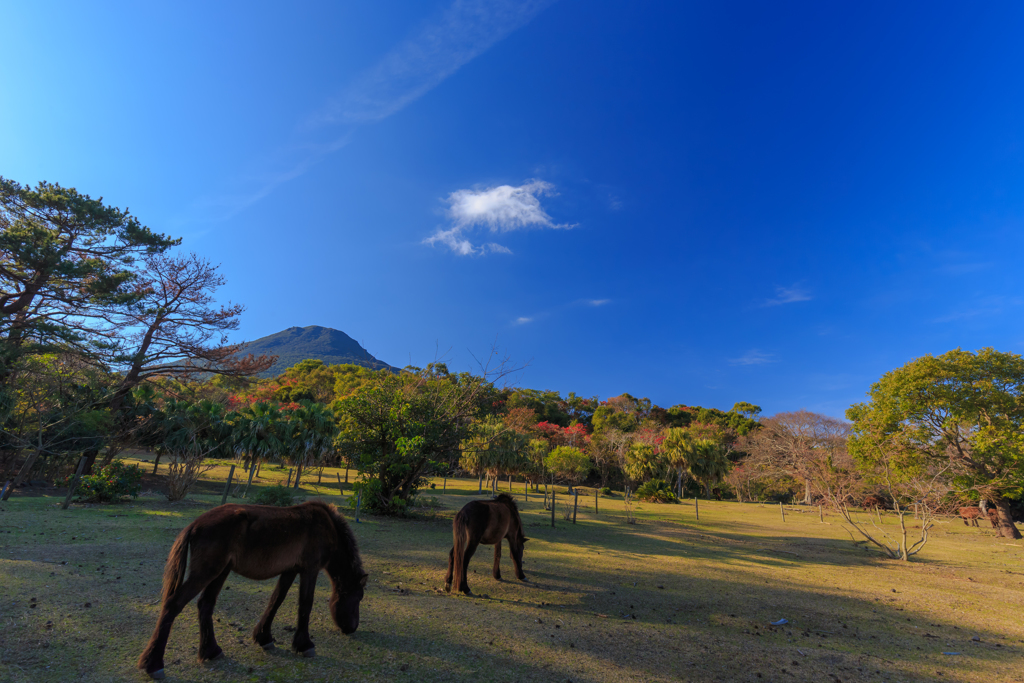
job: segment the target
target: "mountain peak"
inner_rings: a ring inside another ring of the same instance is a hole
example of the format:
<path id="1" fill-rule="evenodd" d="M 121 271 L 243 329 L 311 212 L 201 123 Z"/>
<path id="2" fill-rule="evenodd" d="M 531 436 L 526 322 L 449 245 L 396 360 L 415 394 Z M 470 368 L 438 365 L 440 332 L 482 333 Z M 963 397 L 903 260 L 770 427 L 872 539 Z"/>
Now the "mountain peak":
<path id="1" fill-rule="evenodd" d="M 297 363 L 307 359 L 321 359 L 326 365 L 343 364 L 354 364 L 373 369 L 396 369 L 388 364 L 377 359 L 347 334 L 339 330 L 315 325 L 301 327 L 293 326 L 274 334 L 260 338 L 249 343 L 244 353 L 252 353 L 257 356 L 264 354 L 278 356 L 278 363 L 260 376 L 269 377 L 278 375 Z"/>

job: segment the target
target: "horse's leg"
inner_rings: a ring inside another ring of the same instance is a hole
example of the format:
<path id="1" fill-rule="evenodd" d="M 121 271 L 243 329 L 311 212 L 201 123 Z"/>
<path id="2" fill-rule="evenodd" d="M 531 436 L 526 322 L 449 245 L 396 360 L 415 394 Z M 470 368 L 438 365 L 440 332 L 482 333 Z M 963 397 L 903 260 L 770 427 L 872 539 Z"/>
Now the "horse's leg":
<path id="1" fill-rule="evenodd" d="M 164 601 L 158 621 L 150 640 L 140 657 L 138 663 L 138 668 L 142 669 L 153 678 L 160 679 L 164 678 L 164 654 L 168 638 L 175 618 L 194 597 L 205 587 L 205 583 L 209 580 L 208 575 L 200 577 L 195 573 L 190 573 L 188 579 L 172 594 Z"/>
<path id="2" fill-rule="evenodd" d="M 309 635 L 309 620 L 314 599 L 315 585 L 319 571 L 304 572 L 300 577 L 299 598 L 297 628 L 291 645 L 295 651 L 300 653 L 305 657 L 313 657 L 315 653 L 314 644 Z"/>
<path id="3" fill-rule="evenodd" d="M 510 553 L 514 567 L 516 577 L 521 581 L 525 581 L 526 577 L 522 567 L 522 559 L 524 547 L 524 544 L 511 539 L 509 540 L 510 548 Z"/>
<path id="4" fill-rule="evenodd" d="M 199 662 L 217 659 L 224 653 L 216 641 L 214 631 L 212 615 L 218 595 L 231 570 L 230 565 L 211 582 L 204 589 L 198 601 L 198 607 L 200 638 L 198 657 Z"/>
<path id="5" fill-rule="evenodd" d="M 455 564 L 454 547 L 450 550 L 449 557 L 448 568 L 445 580 L 445 591 L 450 593 L 453 577 L 453 573 Z"/>
<path id="6" fill-rule="evenodd" d="M 279 580 L 264 612 L 251 635 L 255 643 L 267 650 L 274 649 L 274 639 L 271 632 L 271 625 L 278 609 L 283 602 L 291 585 L 295 578 L 297 572 L 289 571 L 281 574 Z"/>
<path id="7" fill-rule="evenodd" d="M 463 565 L 462 582 L 458 589 L 465 594 L 469 595 L 471 592 L 468 585 L 468 568 L 470 561 L 478 546 L 479 542 L 471 538 L 467 544 L 463 558 L 461 558 Z"/>
<path id="8" fill-rule="evenodd" d="M 492 572 L 493 579 L 501 581 L 500 562 L 502 545 L 503 539 L 499 538 L 495 544 L 494 549 L 494 556 Z"/>

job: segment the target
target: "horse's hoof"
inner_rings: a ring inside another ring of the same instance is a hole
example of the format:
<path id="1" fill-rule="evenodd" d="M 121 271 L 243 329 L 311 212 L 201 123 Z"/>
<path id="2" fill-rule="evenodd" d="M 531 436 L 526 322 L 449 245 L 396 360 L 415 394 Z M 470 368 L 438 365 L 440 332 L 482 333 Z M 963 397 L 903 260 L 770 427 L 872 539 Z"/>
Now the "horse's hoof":
<path id="1" fill-rule="evenodd" d="M 218 652 L 210 656 L 199 656 L 199 663 L 207 663 L 215 661 L 221 659 L 225 656 L 223 650 L 218 648 Z"/>
<path id="2" fill-rule="evenodd" d="M 157 680 L 161 680 L 165 679 L 166 675 L 165 673 L 165 669 L 162 668 L 149 674 L 152 679 Z"/>
<path id="3" fill-rule="evenodd" d="M 307 658 L 314 658 L 316 654 L 315 647 L 312 647 L 307 650 L 303 652 L 299 653 L 302 657 Z"/>
<path id="4" fill-rule="evenodd" d="M 271 642 L 261 645 L 262 649 L 267 652 L 272 651 L 276 649 L 275 643 L 272 640 Z"/>

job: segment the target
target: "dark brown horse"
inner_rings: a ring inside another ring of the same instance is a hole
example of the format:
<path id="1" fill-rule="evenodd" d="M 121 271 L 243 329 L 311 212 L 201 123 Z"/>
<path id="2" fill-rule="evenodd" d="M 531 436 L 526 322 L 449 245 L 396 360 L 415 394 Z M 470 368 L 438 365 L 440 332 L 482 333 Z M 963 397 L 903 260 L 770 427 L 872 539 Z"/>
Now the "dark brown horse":
<path id="1" fill-rule="evenodd" d="M 367 580 L 353 534 L 343 518 L 334 507 L 318 501 L 310 501 L 297 506 L 282 508 L 269 506 L 228 504 L 217 507 L 201 515 L 179 534 L 170 552 L 163 576 L 162 608 L 154 633 L 138 661 L 138 667 L 157 680 L 164 677 L 164 652 L 174 619 L 196 595 L 200 595 L 198 602 L 200 638 L 198 660 L 203 661 L 218 659 L 223 653 L 214 636 L 212 614 L 217 596 L 231 571 L 250 579 L 264 580 L 281 575 L 267 607 L 252 633 L 253 640 L 265 649 L 274 649 L 271 623 L 296 576 L 300 578 L 298 621 L 292 644 L 295 650 L 308 657 L 316 654 L 308 630 L 316 580 L 320 570 L 326 570 L 334 589 L 328 605 L 335 624 L 346 634 L 354 632 L 359 624 L 359 606 Z M 189 574 L 185 579 L 186 562 L 191 551 Z"/>
<path id="2" fill-rule="evenodd" d="M 450 551 L 447 576 L 445 582 L 445 590 L 450 592 L 454 583 L 462 593 L 471 594 L 467 581 L 468 564 L 480 543 L 495 546 L 492 574 L 495 579 L 501 580 L 500 563 L 502 539 L 508 539 L 511 554 L 517 578 L 526 581 L 522 567 L 523 544 L 528 540 L 524 535 L 518 509 L 514 499 L 506 494 L 499 494 L 495 500 L 485 501 L 473 501 L 467 504 L 458 512 L 453 521 L 453 547 Z"/>

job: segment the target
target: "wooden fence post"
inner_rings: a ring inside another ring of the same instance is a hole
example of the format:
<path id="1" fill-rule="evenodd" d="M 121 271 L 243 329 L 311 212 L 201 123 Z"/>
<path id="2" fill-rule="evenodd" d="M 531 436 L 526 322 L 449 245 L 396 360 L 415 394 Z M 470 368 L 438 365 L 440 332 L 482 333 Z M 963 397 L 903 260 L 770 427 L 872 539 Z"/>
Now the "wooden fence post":
<path id="1" fill-rule="evenodd" d="M 696 521 L 700 522 L 699 521 L 699 500 L 695 495 L 694 503 L 695 501 L 695 515 Z"/>
<path id="2" fill-rule="evenodd" d="M 339 495 L 342 496 L 344 495 L 344 491 L 343 486 L 340 475 L 340 473 L 336 473 L 337 480 L 339 485 Z"/>
<path id="3" fill-rule="evenodd" d="M 595 489 L 595 515 L 599 514 L 598 513 L 598 501 L 599 491 Z"/>
<path id="4" fill-rule="evenodd" d="M 223 493 L 222 498 L 221 505 L 224 505 L 226 503 L 226 499 L 228 495 L 234 471 L 236 466 L 233 463 L 230 467 L 229 473 Z"/>
<path id="5" fill-rule="evenodd" d="M 528 481 L 524 481 L 524 502 L 528 502 Z"/>
<path id="6" fill-rule="evenodd" d="M 824 523 L 823 516 L 823 512 L 822 505 L 819 504 L 819 519 L 821 523 Z"/>
<path id="7" fill-rule="evenodd" d="M 551 525 L 553 529 L 555 526 L 555 494 L 554 487 L 552 487 L 551 496 Z"/>
<path id="8" fill-rule="evenodd" d="M 783 523 L 784 521 L 785 523 L 785 516 L 784 505 L 782 501 L 780 501 L 780 509 Z"/>
<path id="9" fill-rule="evenodd" d="M 88 458 L 88 456 L 81 456 L 76 472 L 70 484 L 68 494 L 62 506 L 63 511 L 67 509 L 75 492 Z"/>
<path id="10" fill-rule="evenodd" d="M 359 515 L 361 503 L 361 488 L 357 495 L 357 500 L 355 512 L 355 522 L 360 524 Z"/>
<path id="11" fill-rule="evenodd" d="M 444 494 L 446 493 L 446 489 L 447 475 L 445 475 L 443 482 L 443 486 L 442 493 Z"/>
<path id="12" fill-rule="evenodd" d="M 576 524 L 576 519 L 578 503 L 578 487 L 574 491 L 573 515 L 573 524 Z"/>

